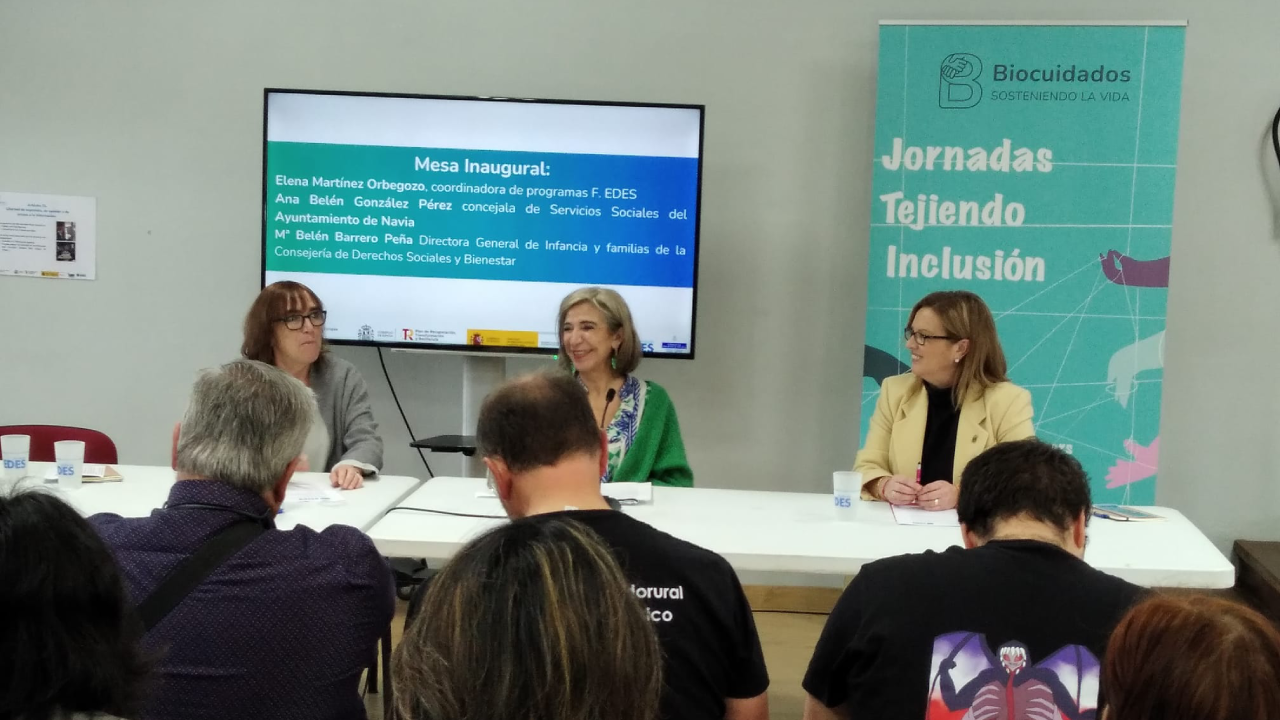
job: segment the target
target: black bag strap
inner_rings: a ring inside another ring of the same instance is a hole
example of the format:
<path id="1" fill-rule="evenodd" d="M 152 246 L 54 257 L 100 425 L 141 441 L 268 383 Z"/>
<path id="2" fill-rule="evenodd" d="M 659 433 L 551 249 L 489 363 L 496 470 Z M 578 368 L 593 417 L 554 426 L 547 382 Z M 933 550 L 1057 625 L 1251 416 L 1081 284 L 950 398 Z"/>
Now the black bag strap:
<path id="1" fill-rule="evenodd" d="M 238 520 L 207 539 L 193 554 L 185 559 L 161 581 L 160 585 L 137 607 L 146 632 L 154 628 L 202 582 L 226 561 L 267 530 L 265 524 L 245 518 Z"/>

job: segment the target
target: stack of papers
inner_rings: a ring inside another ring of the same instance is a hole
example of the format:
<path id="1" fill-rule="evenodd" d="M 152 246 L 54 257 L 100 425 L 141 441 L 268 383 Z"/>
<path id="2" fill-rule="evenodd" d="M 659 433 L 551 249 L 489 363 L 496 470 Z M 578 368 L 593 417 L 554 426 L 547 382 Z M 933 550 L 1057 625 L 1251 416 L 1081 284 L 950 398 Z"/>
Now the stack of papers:
<path id="1" fill-rule="evenodd" d="M 318 484 L 306 481 L 293 481 L 288 484 L 284 502 L 286 506 L 292 505 L 317 503 L 326 504 L 338 504 L 345 503 L 345 500 L 337 489 L 331 487 L 328 483 Z"/>
<path id="2" fill-rule="evenodd" d="M 892 509 L 895 521 L 899 525 L 950 527 L 960 527 L 958 516 L 954 509 L 937 511 L 931 511 L 911 506 L 895 506 Z"/>
<path id="3" fill-rule="evenodd" d="M 620 482 L 618 483 L 604 483 L 600 485 L 602 495 L 618 500 L 621 504 L 626 505 L 645 503 L 652 503 L 653 499 L 652 483 L 642 483 Z M 493 489 L 486 488 L 476 492 L 476 498 L 492 498 L 497 496 Z"/>

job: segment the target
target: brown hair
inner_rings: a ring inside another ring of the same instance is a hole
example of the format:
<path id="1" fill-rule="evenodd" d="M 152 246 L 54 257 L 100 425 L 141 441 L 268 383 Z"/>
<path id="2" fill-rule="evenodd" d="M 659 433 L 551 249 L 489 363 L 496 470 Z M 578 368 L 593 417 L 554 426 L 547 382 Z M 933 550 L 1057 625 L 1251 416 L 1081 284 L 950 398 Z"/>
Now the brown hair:
<path id="1" fill-rule="evenodd" d="M 572 292 L 561 301 L 556 328 L 559 335 L 559 366 L 566 371 L 573 371 L 572 360 L 564 345 L 563 325 L 568 311 L 581 303 L 589 302 L 599 309 L 603 315 L 610 333 L 621 333 L 621 343 L 615 354 L 616 362 L 615 371 L 622 376 L 636 371 L 642 357 L 642 347 L 628 306 L 623 298 L 614 290 L 598 287 L 586 287 Z"/>
<path id="2" fill-rule="evenodd" d="M 274 339 L 276 322 L 292 311 L 299 311 L 306 306 L 304 298 L 310 298 L 318 310 L 324 310 L 323 304 L 315 293 L 303 284 L 292 281 L 280 281 L 264 287 L 249 309 L 244 322 L 244 335 L 241 352 L 245 358 L 271 364 L 275 363 Z M 319 335 L 322 352 L 316 364 L 323 362 L 326 350 L 322 331 Z"/>
<path id="3" fill-rule="evenodd" d="M 1252 720 L 1256 718 L 1280 718 L 1280 633 L 1264 616 L 1238 603 L 1202 595 L 1156 595 L 1132 608 L 1121 621 L 1110 638 L 1102 670 L 1102 687 L 1112 720 Z"/>
<path id="4" fill-rule="evenodd" d="M 976 294 L 966 291 L 940 291 L 926 295 L 914 305 L 908 319 L 908 329 L 919 310 L 926 307 L 937 314 L 947 336 L 956 341 L 966 338 L 969 342 L 968 350 L 958 364 L 958 376 L 952 392 L 954 402 L 958 406 L 972 394 L 978 394 L 994 384 L 1007 381 L 1005 356 L 1000 344 L 994 320 L 984 301 Z"/>
<path id="5" fill-rule="evenodd" d="M 504 383 L 487 396 L 482 403 L 477 424 L 476 439 L 482 457 L 500 458 L 513 473 L 523 473 L 555 464 L 575 453 L 597 458 L 601 450 L 601 433 L 586 394 L 577 379 L 562 372 L 532 374 Z"/>
<path id="6" fill-rule="evenodd" d="M 646 611 L 633 592 L 609 549 L 594 531 L 569 518 L 542 515 L 526 518 L 498 527 L 464 546 L 431 581 L 416 617 L 406 629 L 391 667 L 397 719 L 470 720 L 479 718 L 537 720 L 655 720 L 662 690 L 662 655 L 656 635 Z"/>

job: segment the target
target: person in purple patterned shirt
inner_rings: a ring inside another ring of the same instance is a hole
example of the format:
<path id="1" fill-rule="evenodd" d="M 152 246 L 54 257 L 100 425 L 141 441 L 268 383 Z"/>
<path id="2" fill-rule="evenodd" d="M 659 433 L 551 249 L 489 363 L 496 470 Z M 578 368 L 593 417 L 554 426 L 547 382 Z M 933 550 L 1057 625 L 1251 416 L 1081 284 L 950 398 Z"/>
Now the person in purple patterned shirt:
<path id="1" fill-rule="evenodd" d="M 313 395 L 301 382 L 262 362 L 238 360 L 202 374 L 194 386 L 189 407 L 174 436 L 174 466 L 178 477 L 165 506 L 144 519 L 102 514 L 90 518 L 120 563 L 133 602 L 141 603 L 181 561 L 194 553 L 209 537 L 248 516 L 269 528 L 219 566 L 144 637 L 144 648 L 159 655 L 151 694 L 137 720 L 226 720 L 231 717 L 264 720 L 356 720 L 367 717 L 357 686 L 362 672 L 374 659 L 376 645 L 394 614 L 394 589 L 390 570 L 368 537 L 353 527 L 332 526 L 319 533 L 303 526 L 287 532 L 273 527 L 315 413 Z"/>

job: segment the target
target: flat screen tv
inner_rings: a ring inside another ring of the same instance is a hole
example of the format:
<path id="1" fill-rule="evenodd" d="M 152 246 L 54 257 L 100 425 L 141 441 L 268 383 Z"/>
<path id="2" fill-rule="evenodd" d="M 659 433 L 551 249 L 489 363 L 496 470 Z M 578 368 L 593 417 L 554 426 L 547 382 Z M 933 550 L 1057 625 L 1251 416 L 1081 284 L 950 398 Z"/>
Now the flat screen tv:
<path id="1" fill-rule="evenodd" d="M 313 289 L 329 311 L 323 333 L 329 342 L 487 353 L 554 353 L 558 347 L 557 310 L 562 297 L 582 286 L 606 286 L 619 292 L 630 305 L 646 357 L 694 357 L 704 106 L 266 89 L 264 101 L 262 283 L 296 279 Z"/>

